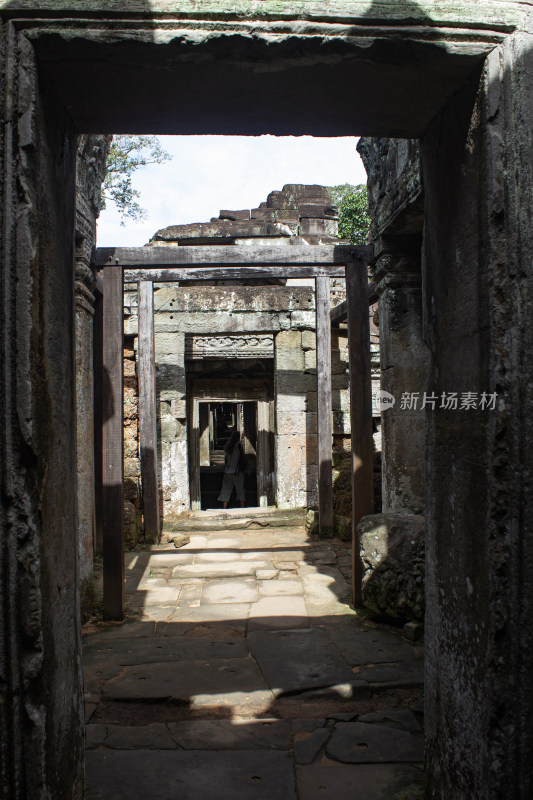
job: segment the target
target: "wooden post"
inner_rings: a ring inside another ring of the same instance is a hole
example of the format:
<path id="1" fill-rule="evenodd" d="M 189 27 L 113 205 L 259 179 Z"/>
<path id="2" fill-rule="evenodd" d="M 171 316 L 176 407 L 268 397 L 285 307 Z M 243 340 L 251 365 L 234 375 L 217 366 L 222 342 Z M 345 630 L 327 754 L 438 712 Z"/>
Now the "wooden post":
<path id="1" fill-rule="evenodd" d="M 331 333 L 330 310 L 330 281 L 328 277 L 317 277 L 315 281 L 316 287 L 316 328 L 317 350 L 317 403 L 318 475 L 319 524 L 321 533 L 333 533 L 332 448 L 332 400 L 331 377 Z"/>
<path id="2" fill-rule="evenodd" d="M 354 605 L 359 607 L 363 604 L 361 591 L 363 572 L 357 526 L 362 517 L 373 513 L 373 454 L 372 421 L 371 378 L 368 285 L 366 258 L 357 258 L 346 264 L 346 282 L 350 385 L 350 407 L 352 462 L 352 550 L 353 554 L 352 591 Z"/>
<path id="3" fill-rule="evenodd" d="M 121 620 L 124 616 L 124 582 L 123 487 L 123 274 L 121 266 L 108 266 L 104 268 L 103 319 L 103 385 L 102 400 L 103 442 L 102 446 L 103 460 L 102 466 L 103 500 L 103 578 L 104 583 L 103 608 L 105 619 Z"/>
<path id="4" fill-rule="evenodd" d="M 191 510 L 196 511 L 201 509 L 201 491 L 200 468 L 199 418 L 199 408 L 200 404 L 197 398 L 193 398 L 189 406 L 190 410 L 188 419 L 189 425 L 189 472 L 190 494 Z"/>
<path id="5" fill-rule="evenodd" d="M 139 281 L 138 324 L 138 342 L 139 346 L 138 367 L 139 391 L 139 431 L 142 489 L 145 537 L 146 542 L 158 542 L 160 532 L 160 517 L 157 463 L 155 360 L 153 281 Z"/>
<path id="6" fill-rule="evenodd" d="M 200 467 L 205 466 L 210 466 L 209 426 L 210 408 L 210 403 L 199 403 L 199 463 Z"/>
<path id="7" fill-rule="evenodd" d="M 271 461 L 270 446 L 270 404 L 268 400 L 258 400 L 257 405 L 257 479 L 258 503 L 260 507 L 267 507 L 269 503 L 270 465 Z"/>

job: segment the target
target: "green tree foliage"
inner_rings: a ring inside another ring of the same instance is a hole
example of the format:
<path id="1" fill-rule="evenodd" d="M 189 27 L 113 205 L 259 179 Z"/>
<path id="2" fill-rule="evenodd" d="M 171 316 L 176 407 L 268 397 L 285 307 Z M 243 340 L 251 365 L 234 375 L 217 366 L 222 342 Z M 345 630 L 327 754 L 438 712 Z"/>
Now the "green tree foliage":
<path id="1" fill-rule="evenodd" d="M 333 201 L 339 208 L 339 236 L 356 245 L 362 245 L 366 244 L 371 219 L 368 215 L 368 208 L 367 187 L 362 184 L 356 186 L 349 184 L 328 187 Z"/>
<path id="2" fill-rule="evenodd" d="M 113 202 L 121 216 L 121 225 L 125 224 L 126 219 L 140 220 L 147 218 L 147 212 L 139 205 L 140 192 L 132 187 L 132 176 L 139 169 L 150 164 L 163 164 L 173 157 L 162 148 L 158 138 L 154 136 L 116 135 L 113 139 L 107 161 L 107 171 L 103 186 L 101 209 L 105 208 L 108 201 Z"/>

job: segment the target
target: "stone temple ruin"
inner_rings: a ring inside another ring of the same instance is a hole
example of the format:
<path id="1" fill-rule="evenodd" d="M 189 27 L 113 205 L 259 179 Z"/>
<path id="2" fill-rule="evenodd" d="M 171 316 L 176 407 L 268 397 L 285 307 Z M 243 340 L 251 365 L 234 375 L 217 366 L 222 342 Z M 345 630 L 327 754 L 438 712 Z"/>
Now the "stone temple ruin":
<path id="1" fill-rule="evenodd" d="M 191 510 L 220 508 L 217 498 L 220 489 L 224 444 L 233 426 L 238 425 L 253 474 L 246 480 L 246 506 L 309 510 L 318 508 L 316 345 L 314 280 L 271 279 L 265 287 L 256 282 L 215 280 L 209 287 L 194 281 L 159 285 L 154 292 L 156 391 L 158 407 L 158 467 L 163 519 L 172 523 Z M 202 245 L 298 246 L 340 243 L 337 233 L 337 211 L 326 188 L 318 186 L 286 185 L 282 191 L 273 191 L 257 210 L 221 211 L 219 218 L 206 223 L 171 226 L 155 233 L 147 247 Z M 143 537 L 141 474 L 138 427 L 138 386 L 135 363 L 138 347 L 137 284 L 125 286 L 125 536 L 130 547 Z M 345 323 L 333 330 L 332 371 L 333 455 L 350 452 L 349 382 Z M 379 387 L 379 337 L 370 306 L 374 373 L 373 394 Z M 332 278 L 330 305 L 335 306 L 345 300 L 344 279 Z M 374 407 L 376 437 L 379 445 L 380 411 Z"/>
<path id="2" fill-rule="evenodd" d="M 122 546 L 122 462 L 96 459 L 90 468 L 91 418 L 79 419 L 80 397 L 91 410 L 91 355 L 90 321 L 99 314 L 93 233 L 106 139 L 114 131 L 197 134 L 361 136 L 371 199 L 374 283 L 378 292 L 382 387 L 398 399 L 383 415 L 383 515 L 372 518 L 354 493 L 355 512 L 365 516 L 354 536 L 356 561 L 361 540 L 366 571 L 379 573 L 378 544 L 389 563 L 411 524 L 413 571 L 405 588 L 391 580 L 390 591 L 416 597 L 423 539 L 425 574 L 425 796 L 434 800 L 520 800 L 532 796 L 533 555 L 531 541 L 532 366 L 531 279 L 532 254 L 533 4 L 530 0 L 453 2 L 426 0 L 325 0 L 321 2 L 146 0 L 42 0 L 0 0 L 2 147 L 1 259 L 2 345 L 1 436 L 2 490 L 0 593 L 0 757 L 4 795 L 15 798 L 82 798 L 84 794 L 84 718 L 81 661 L 80 589 L 89 578 L 80 563 L 78 528 L 89 529 L 91 481 L 105 463 L 105 507 L 114 509 Z M 104 337 L 108 405 L 94 405 L 95 424 L 122 457 L 121 369 L 123 350 Z M 106 296 L 112 299 L 103 325 L 123 329 L 122 265 L 111 258 Z M 369 471 L 370 454 L 352 429 L 353 486 Z M 383 575 L 372 601 L 378 608 L 394 606 Z M 401 395 L 425 394 L 425 406 L 401 406 Z M 327 247 L 330 267 L 337 245 L 305 246 L 310 256 Z M 102 542 L 120 563 L 117 539 L 106 535 Z M 477 401 L 454 408 L 450 395 Z M 175 430 L 183 412 L 174 408 Z M 324 326 L 316 346 L 324 346 Z"/>

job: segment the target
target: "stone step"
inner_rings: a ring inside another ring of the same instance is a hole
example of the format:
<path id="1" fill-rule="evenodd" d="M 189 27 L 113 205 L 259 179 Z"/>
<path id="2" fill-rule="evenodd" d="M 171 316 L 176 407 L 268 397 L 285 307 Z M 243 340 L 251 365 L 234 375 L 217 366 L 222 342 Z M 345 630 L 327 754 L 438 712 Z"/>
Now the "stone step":
<path id="1" fill-rule="evenodd" d="M 172 533 L 186 531 L 206 531 L 229 530 L 288 527 L 299 527 L 305 524 L 306 510 L 302 508 L 292 509 L 279 509 L 275 507 L 250 507 L 242 508 L 218 509 L 192 512 L 188 515 L 165 520 L 162 532 L 171 538 Z"/>

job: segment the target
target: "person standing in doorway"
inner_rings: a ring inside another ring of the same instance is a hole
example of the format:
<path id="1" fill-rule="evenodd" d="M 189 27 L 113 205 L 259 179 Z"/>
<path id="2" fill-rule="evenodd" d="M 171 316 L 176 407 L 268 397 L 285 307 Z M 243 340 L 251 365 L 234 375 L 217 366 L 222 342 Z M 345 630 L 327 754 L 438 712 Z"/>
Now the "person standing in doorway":
<path id="1" fill-rule="evenodd" d="M 235 488 L 237 499 L 240 503 L 241 508 L 245 505 L 244 480 L 247 469 L 247 463 L 242 443 L 240 440 L 240 433 L 236 430 L 231 435 L 224 448 L 225 458 L 225 466 L 222 486 L 218 500 L 223 503 L 223 508 L 227 508 L 233 489 Z"/>

